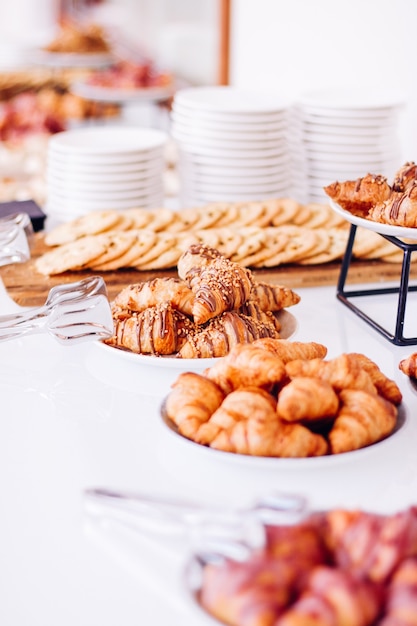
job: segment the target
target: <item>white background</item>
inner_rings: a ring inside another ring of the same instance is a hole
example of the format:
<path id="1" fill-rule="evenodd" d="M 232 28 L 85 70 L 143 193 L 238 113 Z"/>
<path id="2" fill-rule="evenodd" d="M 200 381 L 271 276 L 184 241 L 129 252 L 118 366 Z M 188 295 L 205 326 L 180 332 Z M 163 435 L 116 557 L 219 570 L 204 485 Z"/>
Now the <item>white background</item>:
<path id="1" fill-rule="evenodd" d="M 239 87 L 277 90 L 291 98 L 313 89 L 326 89 L 332 86 L 345 88 L 360 87 L 367 91 L 384 88 L 398 90 L 405 94 L 406 107 L 402 115 L 400 132 L 404 159 L 417 161 L 417 87 L 415 65 L 417 54 L 417 39 L 415 35 L 415 26 L 417 22 L 417 2 L 412 0 L 232 0 L 232 24 L 230 82 Z"/>

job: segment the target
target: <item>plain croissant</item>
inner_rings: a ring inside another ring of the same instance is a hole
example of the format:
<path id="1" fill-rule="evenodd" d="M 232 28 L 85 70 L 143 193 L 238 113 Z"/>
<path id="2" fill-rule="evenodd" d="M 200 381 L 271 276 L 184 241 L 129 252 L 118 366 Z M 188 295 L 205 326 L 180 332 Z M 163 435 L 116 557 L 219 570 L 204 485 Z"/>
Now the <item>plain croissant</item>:
<path id="1" fill-rule="evenodd" d="M 286 375 L 284 363 L 279 357 L 256 346 L 253 344 L 239 344 L 232 348 L 228 354 L 214 365 L 205 371 L 206 376 L 217 383 L 227 394 L 241 387 L 254 386 L 263 387 L 268 389 L 272 386 L 282 381 Z"/>
<path id="2" fill-rule="evenodd" d="M 365 391 L 353 389 L 345 389 L 340 392 L 341 407 L 328 437 L 330 443 L 331 453 L 336 454 L 355 450 L 379 441 L 391 433 L 395 428 L 397 417 L 397 410 L 394 404 L 387 401 L 380 396 L 374 394 L 370 394 Z"/>
<path id="3" fill-rule="evenodd" d="M 321 359 L 325 357 L 327 353 L 327 349 L 324 345 L 313 342 L 303 342 L 291 341 L 278 338 L 260 338 L 253 342 L 253 347 L 258 347 L 271 352 L 276 355 L 285 363 L 297 359 L 309 360 L 312 359 Z"/>
<path id="4" fill-rule="evenodd" d="M 339 406 L 339 400 L 337 395 L 330 384 L 326 381 L 315 378 L 299 377 L 301 378 L 295 378 L 281 389 L 278 395 L 277 412 L 279 417 L 288 422 L 300 422 L 298 421 L 310 422 L 336 416 Z"/>
<path id="5" fill-rule="evenodd" d="M 412 378 L 417 378 L 417 352 L 411 354 L 406 358 L 401 360 L 399 364 L 399 368 L 403 373 Z"/>
<path id="6" fill-rule="evenodd" d="M 303 426 L 296 424 L 286 424 L 278 419 L 275 411 L 268 400 L 260 402 L 260 397 L 264 397 L 263 389 L 239 389 L 227 395 L 219 408 L 212 416 L 205 428 L 206 432 L 212 422 L 220 429 L 209 444 L 212 448 L 224 451 L 249 455 L 283 457 L 300 457 L 319 456 L 327 453 L 328 446 L 326 440 L 320 435 L 315 434 Z"/>
<path id="7" fill-rule="evenodd" d="M 221 404 L 224 398 L 224 394 L 220 388 L 212 381 L 196 373 L 190 372 L 185 372 L 180 374 L 172 386 L 172 389 L 168 395 L 165 402 L 165 411 L 167 416 L 177 426 L 180 433 L 186 437 L 193 439 L 201 424 L 209 420 L 210 417 Z"/>

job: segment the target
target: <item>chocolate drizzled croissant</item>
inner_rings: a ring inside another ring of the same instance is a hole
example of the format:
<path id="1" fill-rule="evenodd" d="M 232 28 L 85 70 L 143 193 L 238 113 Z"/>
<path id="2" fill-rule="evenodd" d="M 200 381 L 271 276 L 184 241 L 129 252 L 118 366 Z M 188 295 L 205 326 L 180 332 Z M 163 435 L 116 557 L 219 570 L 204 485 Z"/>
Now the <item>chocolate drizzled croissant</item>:
<path id="1" fill-rule="evenodd" d="M 194 301 L 192 310 L 194 321 L 200 325 L 226 311 L 232 311 L 238 309 L 249 299 L 252 287 L 252 276 L 249 270 L 219 255 L 218 251 L 203 245 L 196 245 L 190 247 L 182 256 L 178 263 L 178 271 L 180 276 L 187 284 L 194 294 Z"/>
<path id="2" fill-rule="evenodd" d="M 115 307 L 131 311 L 140 312 L 149 307 L 155 306 L 165 302 L 169 302 L 176 309 L 187 315 L 191 315 L 194 296 L 192 292 L 182 280 L 175 278 L 166 277 L 162 278 L 156 278 L 139 283 L 131 284 L 118 293 L 113 302 Z"/>
<path id="3" fill-rule="evenodd" d="M 180 358 L 203 358 L 222 357 L 228 354 L 231 349 L 236 345 L 242 343 L 250 343 L 254 340 L 261 337 L 275 337 L 279 336 L 277 331 L 274 325 L 268 322 L 259 321 L 251 317 L 239 313 L 235 311 L 229 311 L 211 320 L 203 327 L 197 327 L 194 331 L 189 333 L 186 341 L 179 351 Z"/>
<path id="4" fill-rule="evenodd" d="M 189 318 L 175 309 L 167 302 L 154 307 L 149 307 L 139 313 L 126 314 L 123 310 L 118 315 L 117 311 L 113 311 L 114 327 L 114 335 L 109 339 L 105 340 L 106 344 L 126 349 L 139 354 L 171 355 L 179 351 L 186 341 L 190 333 L 194 332 L 195 326 Z"/>

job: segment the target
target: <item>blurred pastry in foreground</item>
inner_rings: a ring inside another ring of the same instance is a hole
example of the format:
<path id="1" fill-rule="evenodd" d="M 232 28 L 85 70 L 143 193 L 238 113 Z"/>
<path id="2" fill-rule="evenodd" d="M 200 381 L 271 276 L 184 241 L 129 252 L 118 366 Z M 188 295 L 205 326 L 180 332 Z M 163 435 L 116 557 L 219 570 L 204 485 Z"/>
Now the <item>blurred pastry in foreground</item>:
<path id="1" fill-rule="evenodd" d="M 417 352 L 414 352 L 407 357 L 401 360 L 399 364 L 399 368 L 403 373 L 412 378 L 417 379 Z"/>

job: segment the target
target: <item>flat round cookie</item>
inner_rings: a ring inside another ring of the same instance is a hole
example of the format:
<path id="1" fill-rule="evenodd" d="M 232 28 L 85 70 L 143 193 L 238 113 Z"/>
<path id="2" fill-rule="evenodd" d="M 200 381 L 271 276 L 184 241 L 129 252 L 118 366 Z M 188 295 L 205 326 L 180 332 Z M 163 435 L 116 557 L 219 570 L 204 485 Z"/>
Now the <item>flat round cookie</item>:
<path id="1" fill-rule="evenodd" d="M 253 267 L 264 267 L 266 260 L 276 255 L 283 250 L 288 244 L 290 236 L 284 230 L 279 227 L 269 227 L 265 229 L 266 239 L 265 247 L 260 254 L 257 261 L 252 260 L 251 265 Z"/>
<path id="2" fill-rule="evenodd" d="M 360 258 L 369 254 L 380 246 L 382 238 L 379 234 L 373 231 L 359 227 L 358 227 L 356 231 L 355 237 L 353 245 L 353 253 L 355 257 Z"/>
<path id="3" fill-rule="evenodd" d="M 282 198 L 280 199 L 275 199 L 266 201 L 269 206 L 273 209 L 275 214 L 272 219 L 272 226 L 282 226 L 280 225 L 291 223 L 293 219 L 298 212 L 300 207 L 300 205 L 297 201 L 290 198 Z"/>
<path id="4" fill-rule="evenodd" d="M 183 252 L 180 248 L 175 246 L 167 250 L 152 260 L 146 263 L 142 263 L 135 266 L 137 270 L 148 270 L 167 269 L 176 266 L 179 259 Z"/>
<path id="5" fill-rule="evenodd" d="M 238 230 L 242 236 L 242 242 L 235 254 L 232 255 L 231 260 L 234 262 L 240 263 L 242 259 L 250 256 L 264 248 L 266 243 L 266 235 L 265 230 L 257 227 L 247 227 Z"/>
<path id="6" fill-rule="evenodd" d="M 316 203 L 309 203 L 304 206 L 309 210 L 310 214 L 309 218 L 303 222 L 303 227 L 314 228 L 320 228 L 328 225 L 331 219 L 335 214 L 329 205 L 322 204 Z"/>
<path id="7" fill-rule="evenodd" d="M 200 230 L 211 228 L 214 228 L 219 220 L 224 214 L 224 208 L 220 205 L 212 204 L 201 208 L 199 211 L 199 217 L 196 223 L 193 224 L 193 229 Z"/>
<path id="8" fill-rule="evenodd" d="M 136 229 L 146 228 L 153 218 L 147 209 L 137 208 L 133 208 L 131 209 L 127 209 L 121 212 L 121 213 L 132 221 L 131 228 Z"/>
<path id="9" fill-rule="evenodd" d="M 243 241 L 243 237 L 241 233 L 238 229 L 224 227 L 222 228 L 216 228 L 217 233 L 218 237 L 217 248 L 225 257 L 230 259 L 236 252 Z"/>
<path id="10" fill-rule="evenodd" d="M 298 263 L 302 265 L 309 265 L 322 264 L 337 260 L 342 258 L 345 252 L 348 238 L 348 233 L 340 229 L 330 229 L 327 231 L 328 239 L 328 248 L 322 252 L 310 254 L 302 259 L 298 260 Z"/>
<path id="11" fill-rule="evenodd" d="M 177 236 L 174 234 L 161 232 L 163 233 L 156 233 L 156 238 L 154 243 L 149 250 L 136 259 L 131 265 L 131 267 L 136 267 L 140 266 L 145 265 L 155 260 L 166 251 L 177 247 Z"/>
<path id="12" fill-rule="evenodd" d="M 223 214 L 219 219 L 216 224 L 216 228 L 226 227 L 233 224 L 233 225 L 238 221 L 239 209 L 237 203 L 215 203 L 219 205 L 223 208 Z"/>
<path id="13" fill-rule="evenodd" d="M 256 225 L 257 221 L 263 213 L 263 207 L 262 202 L 254 202 L 239 203 L 237 207 L 238 211 L 238 215 L 236 220 L 236 224 L 243 226 L 251 226 Z"/>
<path id="14" fill-rule="evenodd" d="M 292 263 L 297 261 L 307 255 L 307 253 L 314 249 L 318 242 L 318 238 L 316 232 L 312 230 L 294 226 L 284 226 L 280 227 L 289 235 L 289 239 L 285 248 L 276 254 L 265 260 L 264 265 L 266 267 L 272 267 L 280 265 L 284 263 Z"/>
<path id="15" fill-rule="evenodd" d="M 115 227 L 120 219 L 119 212 L 112 210 L 105 211 L 94 211 L 69 222 L 61 224 L 45 235 L 44 241 L 47 246 L 55 246 L 60 245 L 74 241 L 82 237 L 99 234 Z"/>
<path id="16" fill-rule="evenodd" d="M 157 232 L 165 230 L 167 226 L 174 222 L 176 215 L 174 211 L 167 208 L 161 207 L 162 208 L 149 209 L 148 212 L 152 218 L 147 227 L 148 228 Z"/>
<path id="17" fill-rule="evenodd" d="M 67 243 L 53 249 L 38 258 L 35 262 L 35 268 L 41 273 L 47 275 L 59 274 L 71 270 L 78 270 L 87 267 L 97 258 L 105 252 L 108 246 L 108 237 L 100 235 L 89 235 Z"/>
<path id="18" fill-rule="evenodd" d="M 130 250 L 135 241 L 135 234 L 131 231 L 127 232 L 121 231 L 111 231 L 107 234 L 109 239 L 108 246 L 104 252 L 98 257 L 94 261 L 90 266 L 92 270 L 103 271 L 108 271 L 109 268 L 114 269 L 121 267 L 120 262 L 124 254 Z"/>
<path id="19" fill-rule="evenodd" d="M 201 243 L 203 243 L 209 247 L 217 249 L 219 241 L 219 233 L 217 229 L 210 229 L 204 230 L 193 230 L 193 232 Z"/>

